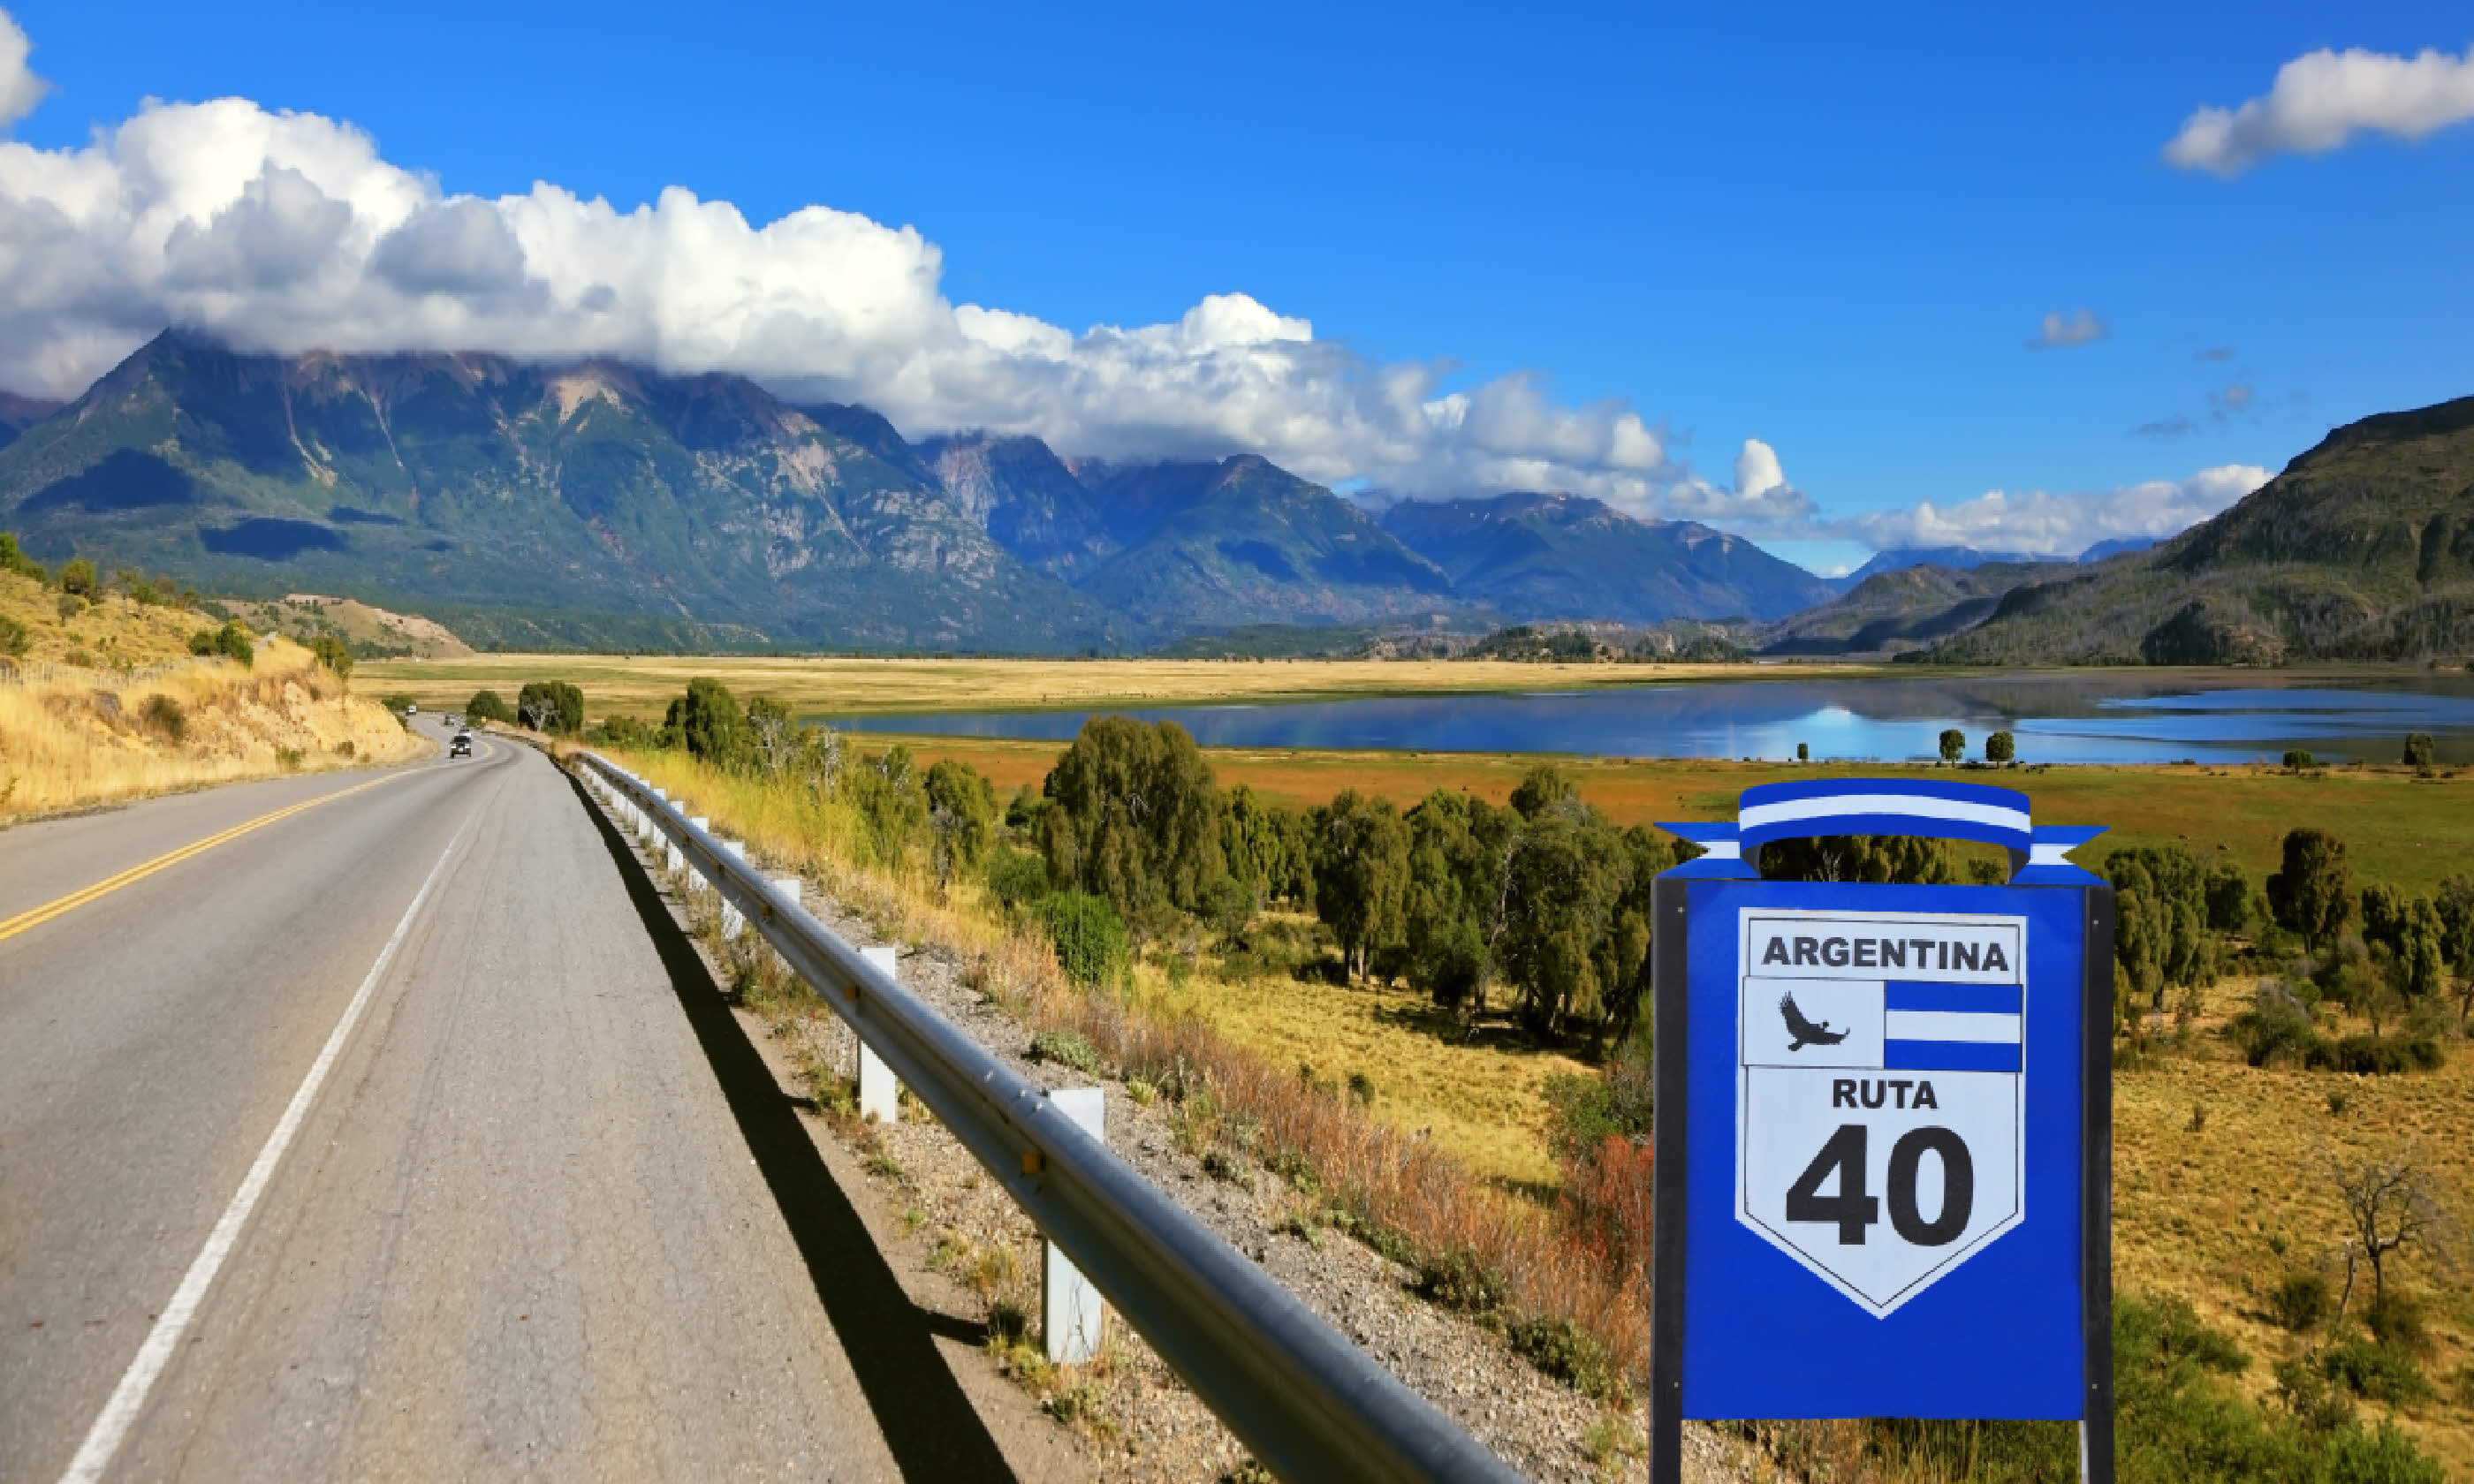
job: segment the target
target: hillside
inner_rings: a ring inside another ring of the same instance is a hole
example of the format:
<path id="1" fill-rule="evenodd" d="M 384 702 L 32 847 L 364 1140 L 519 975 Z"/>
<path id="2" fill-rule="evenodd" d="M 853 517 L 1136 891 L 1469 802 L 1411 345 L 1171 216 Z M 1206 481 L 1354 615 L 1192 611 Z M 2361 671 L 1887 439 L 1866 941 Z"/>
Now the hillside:
<path id="1" fill-rule="evenodd" d="M 17 573 L 0 571 L 0 615 L 13 637 L 22 631 L 23 654 L 0 659 L 0 823 L 37 813 L 244 778 L 405 760 L 428 749 L 378 703 L 358 694 L 301 647 L 279 638 L 257 643 L 252 664 L 189 655 L 186 639 L 215 620 L 171 604 L 138 602 L 123 591 L 106 591 L 92 604 L 65 603 L 55 590 Z"/>
<path id="2" fill-rule="evenodd" d="M 1833 602 L 1790 616 L 1759 637 L 1758 652 L 1765 656 L 1822 656 L 1897 653 L 1914 650 L 1980 623 L 1994 612 L 2005 593 L 2023 585 L 2045 581 L 2069 570 L 2069 563 L 1985 562 L 1959 570 L 1932 563 L 1896 567 L 1878 572 Z"/>
<path id="3" fill-rule="evenodd" d="M 1747 541 L 1692 522 L 1637 520 L 1590 497 L 1516 491 L 1486 499 L 1399 502 L 1381 517 L 1384 529 L 1442 568 L 1461 595 L 1523 618 L 1588 618 L 1654 623 L 1672 618 L 1780 618 L 1833 598 L 1830 585 Z"/>
<path id="4" fill-rule="evenodd" d="M 2299 661 L 2458 659 L 2474 653 L 2474 396 L 2412 412 L 2379 415 L 2338 429 L 2233 508 L 2160 545 L 2011 589 L 1982 625 L 1939 641 L 1928 654 L 1933 660 L 1974 663 L 2275 664 Z"/>

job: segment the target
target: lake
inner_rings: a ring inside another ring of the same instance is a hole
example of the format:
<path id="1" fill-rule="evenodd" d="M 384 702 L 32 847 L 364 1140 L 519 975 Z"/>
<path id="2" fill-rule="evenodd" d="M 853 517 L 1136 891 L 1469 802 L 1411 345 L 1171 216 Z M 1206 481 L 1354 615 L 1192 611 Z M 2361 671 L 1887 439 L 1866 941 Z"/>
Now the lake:
<path id="1" fill-rule="evenodd" d="M 2277 761 L 2288 748 L 2306 748 L 2323 759 L 2396 761 L 2408 732 L 2430 732 L 2443 763 L 2474 763 L 2474 676 L 2441 674 L 2329 680 L 2212 671 L 2184 676 L 2097 672 L 2009 677 L 1755 681 L 1658 684 L 1582 692 L 1361 698 L 1320 702 L 1126 708 L 1145 721 L 1175 720 L 1207 747 L 1564 754 L 1644 757 L 1787 758 L 1805 742 L 1816 759 L 1904 760 L 1934 756 L 1940 730 L 1954 727 L 1966 734 L 1971 758 L 1993 730 L 2013 730 L 2021 762 L 2080 763 Z M 851 730 L 1069 741 L 1094 711 L 1035 710 L 828 718 Z"/>

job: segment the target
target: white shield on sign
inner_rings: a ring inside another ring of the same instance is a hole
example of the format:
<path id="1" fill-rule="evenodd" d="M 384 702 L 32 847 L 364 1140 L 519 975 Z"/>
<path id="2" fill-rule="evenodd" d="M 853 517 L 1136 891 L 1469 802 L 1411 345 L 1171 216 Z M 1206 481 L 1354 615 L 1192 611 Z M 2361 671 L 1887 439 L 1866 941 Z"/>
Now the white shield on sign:
<path id="1" fill-rule="evenodd" d="M 2022 1220 L 2026 920 L 2010 915 L 1746 909 L 1740 913 L 1736 1219 L 1877 1317 L 1887 1315 Z"/>

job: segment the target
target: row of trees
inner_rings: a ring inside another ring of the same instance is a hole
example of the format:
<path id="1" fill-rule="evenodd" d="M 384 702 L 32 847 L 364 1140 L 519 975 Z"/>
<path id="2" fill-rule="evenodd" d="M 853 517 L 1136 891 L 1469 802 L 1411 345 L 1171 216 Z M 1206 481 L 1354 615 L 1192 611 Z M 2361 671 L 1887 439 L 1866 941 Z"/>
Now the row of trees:
<path id="1" fill-rule="evenodd" d="M 2308 1009 L 2295 995 L 2331 999 L 2369 1018 L 2375 1038 L 2393 1020 L 2410 1018 L 2441 1003 L 2453 987 L 2461 1023 L 2474 1017 L 2474 875 L 2451 875 L 2431 895 L 2411 895 L 2379 882 L 2356 888 L 2343 841 L 2327 830 L 2297 827 L 2282 840 L 2279 868 L 2256 885 L 2230 860 L 2208 864 L 2180 845 L 2118 850 L 2108 854 L 2101 872 L 2117 890 L 2118 1017 L 2132 1023 L 2145 1012 L 2165 1009 L 2170 989 L 2205 987 L 2216 982 L 2236 939 L 2246 940 L 2254 956 L 2276 961 L 2297 956 L 2297 985 L 2279 987 L 2275 1002 L 2250 1016 L 2254 1057 L 2302 1051 L 2309 1028 Z"/>
<path id="2" fill-rule="evenodd" d="M 1262 904 L 1284 901 L 1312 911 L 1333 931 L 1346 974 L 1407 983 L 1468 1016 L 1483 1012 L 1497 986 L 1510 989 L 1523 1022 L 1542 1035 L 1627 1036 L 1648 990 L 1649 879 L 1678 860 L 1678 846 L 1647 828 L 1619 829 L 1579 797 L 1570 777 L 1550 766 L 1532 770 L 1503 808 L 1464 793 L 1439 790 L 1403 813 L 1390 801 L 1350 790 L 1310 810 L 1285 809 L 1242 787 L 1222 791 L 1190 736 L 1171 722 L 1151 727 L 1125 717 L 1095 717 L 1051 770 L 1028 822 L 1054 881 L 1108 900 L 1139 933 L 1161 935 L 1184 918 L 1234 938 Z"/>

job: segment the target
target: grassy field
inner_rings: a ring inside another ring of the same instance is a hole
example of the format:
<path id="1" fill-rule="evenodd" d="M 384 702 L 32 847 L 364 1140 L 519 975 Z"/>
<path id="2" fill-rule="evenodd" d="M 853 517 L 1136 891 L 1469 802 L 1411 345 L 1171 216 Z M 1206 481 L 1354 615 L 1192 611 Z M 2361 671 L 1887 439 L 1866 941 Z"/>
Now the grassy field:
<path id="1" fill-rule="evenodd" d="M 2266 1313 L 2268 1297 L 2288 1275 L 2315 1271 L 2341 1289 L 2345 1215 L 2328 1176 L 2329 1158 L 2380 1159 L 2407 1148 L 2453 1192 L 2456 1218 L 2474 1223 L 2474 1046 L 2457 1038 L 2445 1067 L 2426 1074 L 2375 1077 L 2248 1066 L 2219 1032 L 2226 1017 L 2246 1005 L 2256 980 L 2228 978 L 2205 993 L 2177 1048 L 2116 1075 L 2114 1258 L 2119 1288 L 2186 1298 L 2213 1325 L 2231 1331 L 2255 1361 L 2236 1383 L 2256 1400 L 2273 1397 L 2272 1361 L 2299 1355 L 2323 1335 L 2289 1333 Z M 2464 1270 L 2417 1258 L 2403 1264 L 2404 1285 L 2432 1306 L 2433 1352 L 2423 1368 L 2438 1395 L 2396 1420 L 2459 1478 L 2474 1478 L 2474 1293 Z"/>
<path id="2" fill-rule="evenodd" d="M 652 720 L 697 676 L 716 677 L 740 696 L 772 695 L 802 714 L 858 715 L 970 709 L 1076 708 L 1391 695 L 1586 689 L 1681 681 L 1847 677 L 1877 673 L 1878 668 L 1816 662 L 1770 665 L 1543 665 L 1486 660 L 887 659 L 821 658 L 538 656 L 495 654 L 443 659 L 367 661 L 360 671 L 373 682 L 434 706 L 461 706 L 477 688 L 494 687 L 510 699 L 527 680 L 564 680 L 583 689 L 591 718 L 618 713 Z"/>

